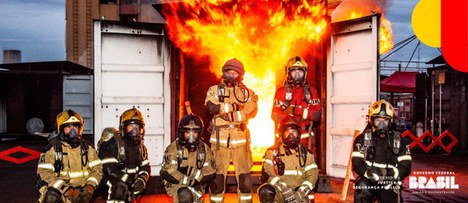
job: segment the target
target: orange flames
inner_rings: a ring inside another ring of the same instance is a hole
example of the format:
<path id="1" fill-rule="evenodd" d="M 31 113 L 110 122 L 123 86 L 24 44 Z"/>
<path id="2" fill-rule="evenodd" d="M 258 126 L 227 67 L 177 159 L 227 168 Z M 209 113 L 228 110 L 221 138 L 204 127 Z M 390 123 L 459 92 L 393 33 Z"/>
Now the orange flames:
<path id="1" fill-rule="evenodd" d="M 373 14 L 374 13 L 382 13 L 380 24 L 379 33 L 379 39 L 380 37 L 379 46 L 379 53 L 383 54 L 387 52 L 393 48 L 393 35 L 391 27 L 391 23 L 385 17 L 383 13 L 382 5 L 385 1 L 371 0 L 362 0 L 358 1 L 348 0 L 344 0 L 335 10 L 331 15 L 333 22 L 358 18 Z"/>
<path id="2" fill-rule="evenodd" d="M 221 74 L 221 67 L 226 60 L 236 58 L 243 62 L 246 72 L 244 79 L 246 86 L 254 90 L 259 98 L 257 116 L 249 121 L 249 127 L 251 134 L 254 152 L 262 153 L 262 148 L 270 146 L 274 143 L 274 124 L 270 116 L 276 87 L 276 75 L 277 69 L 283 69 L 285 64 L 290 57 L 305 54 L 310 47 L 320 41 L 327 28 L 324 5 L 315 1 L 299 0 L 253 1 L 239 0 L 234 2 L 217 0 L 207 0 L 203 1 L 190 1 L 179 3 L 165 4 L 164 14 L 166 18 L 169 35 L 172 41 L 186 54 L 197 57 L 208 56 L 211 63 L 210 70 L 220 78 Z"/>

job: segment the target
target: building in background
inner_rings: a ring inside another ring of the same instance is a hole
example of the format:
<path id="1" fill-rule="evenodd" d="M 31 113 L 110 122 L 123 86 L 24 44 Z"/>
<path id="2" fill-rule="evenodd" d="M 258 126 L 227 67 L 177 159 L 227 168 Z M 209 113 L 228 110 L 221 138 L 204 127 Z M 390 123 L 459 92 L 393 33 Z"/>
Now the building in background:
<path id="1" fill-rule="evenodd" d="M 93 20 L 119 21 L 128 22 L 153 23 L 165 23 L 165 22 L 161 15 L 154 9 L 153 5 L 160 4 L 160 0 L 101 0 L 97 1 L 89 0 L 66 0 L 66 60 L 91 68 L 94 68 L 93 59 L 93 52 L 94 44 L 93 40 L 94 32 Z"/>

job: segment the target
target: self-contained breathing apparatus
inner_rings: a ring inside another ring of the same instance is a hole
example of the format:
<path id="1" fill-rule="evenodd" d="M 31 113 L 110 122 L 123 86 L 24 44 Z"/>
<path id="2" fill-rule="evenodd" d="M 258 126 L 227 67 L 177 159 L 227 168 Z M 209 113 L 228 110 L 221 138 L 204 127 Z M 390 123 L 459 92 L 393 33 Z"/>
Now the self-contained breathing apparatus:
<path id="1" fill-rule="evenodd" d="M 216 125 L 216 118 L 218 118 L 223 117 L 220 115 L 215 115 L 210 124 L 209 131 L 213 130 L 215 131 L 216 141 L 216 150 L 219 150 L 220 144 L 219 130 L 222 128 L 236 127 L 246 132 L 247 147 L 248 146 L 250 146 L 250 134 L 247 128 L 247 124 L 245 123 L 236 124 L 228 125 L 222 125 L 220 126 Z M 234 102 L 233 106 L 240 106 L 236 104 L 238 102 L 242 104 L 246 103 L 250 99 L 251 99 L 250 91 L 242 83 L 238 83 L 238 84 L 232 87 L 232 93 L 237 102 Z M 217 94 L 218 100 L 220 103 L 224 103 L 226 98 L 231 98 L 231 91 L 230 91 L 226 88 L 226 84 L 219 84 L 217 87 Z M 242 92 L 242 99 L 239 98 L 238 92 L 236 88 L 240 88 L 240 92 Z M 229 147 L 230 141 L 230 136 L 227 141 L 227 147 Z"/>
<path id="2" fill-rule="evenodd" d="M 196 152 L 196 157 L 197 169 L 202 169 L 206 159 L 206 151 L 205 147 L 204 142 L 199 142 L 203 134 L 204 125 L 202 119 L 197 115 L 190 113 L 190 114 L 183 116 L 178 125 L 177 144 L 177 153 L 178 165 L 179 167 L 183 160 L 187 160 L 187 157 L 184 156 L 184 152 L 183 145 L 187 148 L 189 152 Z M 184 134 L 187 132 L 189 133 L 188 138 L 185 138 Z M 198 136 L 192 135 L 198 132 Z"/>
<path id="3" fill-rule="evenodd" d="M 368 127 L 365 130 L 364 137 L 364 141 L 363 145 L 360 149 L 361 151 L 364 155 L 364 159 L 367 161 L 372 161 L 375 159 L 376 151 L 376 139 L 382 139 L 380 138 L 376 138 L 376 136 L 373 136 L 372 128 Z M 400 153 L 401 147 L 401 134 L 398 132 L 393 130 L 389 130 L 387 135 L 383 139 L 387 139 L 388 147 L 392 149 L 391 150 L 394 155 L 398 155 Z"/>

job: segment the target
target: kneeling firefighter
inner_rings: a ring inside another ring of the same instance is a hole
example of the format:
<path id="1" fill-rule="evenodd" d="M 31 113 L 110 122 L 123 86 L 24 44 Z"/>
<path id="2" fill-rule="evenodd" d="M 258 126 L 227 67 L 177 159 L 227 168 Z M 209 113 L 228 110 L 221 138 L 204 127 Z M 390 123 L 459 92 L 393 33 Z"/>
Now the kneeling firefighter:
<path id="1" fill-rule="evenodd" d="M 205 191 L 206 186 L 215 178 L 216 166 L 213 154 L 209 146 L 200 140 L 204 127 L 202 119 L 198 116 L 193 114 L 188 114 L 181 119 L 178 125 L 177 140 L 173 142 L 166 148 L 162 167 L 160 173 L 162 179 L 167 193 L 173 198 L 175 203 L 179 202 L 183 203 L 202 202 L 202 197 Z"/>
<path id="2" fill-rule="evenodd" d="M 310 195 L 316 183 L 318 176 L 318 168 L 314 160 L 313 153 L 309 150 L 300 142 L 301 138 L 301 127 L 296 117 L 287 117 L 281 121 L 279 128 L 280 138 L 280 142 L 266 151 L 263 159 L 262 178 L 266 183 L 259 187 L 258 192 L 260 202 L 266 203 L 281 202 L 310 202 L 314 195 Z"/>
<path id="3" fill-rule="evenodd" d="M 98 157 L 96 152 L 89 143 L 82 140 L 83 126 L 83 120 L 80 114 L 72 110 L 66 110 L 57 115 L 56 122 L 58 135 L 51 140 L 49 145 L 45 148 L 45 152 L 41 154 L 39 161 L 37 172 L 39 179 L 38 185 L 40 196 L 38 201 L 47 203 L 66 202 L 89 202 L 93 196 L 94 190 L 101 180 L 102 174 L 102 168 L 101 161 Z"/>
<path id="4" fill-rule="evenodd" d="M 143 142 L 143 137 L 145 132 L 144 128 L 145 124 L 142 114 L 138 109 L 132 108 L 122 113 L 119 124 L 119 131 L 113 128 L 107 128 L 103 131 L 101 139 L 99 143 L 99 155 L 102 160 L 104 177 L 101 186 L 107 194 L 104 195 L 108 202 L 133 202 L 133 198 L 139 198 L 145 189 L 150 175 L 150 168 L 147 151 L 146 147 Z"/>
<path id="5" fill-rule="evenodd" d="M 392 105 L 386 101 L 381 100 L 373 103 L 370 107 L 368 114 L 368 126 L 364 132 L 357 137 L 353 143 L 352 162 L 353 170 L 358 176 L 355 182 L 355 188 L 354 201 L 364 203 L 377 201 L 381 202 L 402 202 L 401 191 L 401 181 L 407 177 L 411 171 L 411 156 L 409 146 L 407 140 L 402 139 L 401 134 L 397 131 L 391 130 L 390 125 L 394 114 Z"/>

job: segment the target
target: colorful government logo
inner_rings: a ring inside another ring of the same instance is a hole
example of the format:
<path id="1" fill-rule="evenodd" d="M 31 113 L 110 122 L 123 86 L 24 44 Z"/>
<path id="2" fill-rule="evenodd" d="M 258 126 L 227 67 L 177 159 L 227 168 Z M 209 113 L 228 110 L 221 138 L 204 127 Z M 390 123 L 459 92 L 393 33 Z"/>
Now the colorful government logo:
<path id="1" fill-rule="evenodd" d="M 412 16 L 412 24 L 414 32 L 419 39 L 428 46 L 441 48 L 442 54 L 444 58 L 450 66 L 459 71 L 468 72 L 468 13 L 468 4 L 466 0 L 461 1 L 441 0 L 421 0 L 414 9 Z"/>

